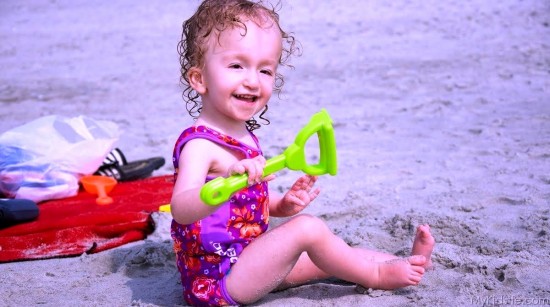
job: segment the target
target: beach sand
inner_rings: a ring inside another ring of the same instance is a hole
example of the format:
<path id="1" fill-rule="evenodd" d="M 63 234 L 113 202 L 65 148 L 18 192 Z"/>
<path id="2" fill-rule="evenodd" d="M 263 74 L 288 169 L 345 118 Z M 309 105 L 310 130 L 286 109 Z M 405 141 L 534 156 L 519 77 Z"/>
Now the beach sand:
<path id="1" fill-rule="evenodd" d="M 334 120 L 339 162 L 338 175 L 320 177 L 321 196 L 305 211 L 323 218 L 331 229 L 351 245 L 367 247 L 404 256 L 409 254 L 416 225 L 429 223 L 437 243 L 433 254 L 434 268 L 428 271 L 420 285 L 394 291 L 366 290 L 333 280 L 273 293 L 258 302 L 257 306 L 430 306 L 550 304 L 549 250 L 550 172 L 550 2 L 536 0 L 466 1 L 323 1 L 283 1 L 280 13 L 283 27 L 294 33 L 303 46 L 303 56 L 291 60 L 295 68 L 282 70 L 286 77 L 282 96 L 272 98 L 268 114 L 271 124 L 257 131 L 267 157 L 281 153 L 312 114 L 325 107 Z M 168 163 L 154 175 L 172 174 L 171 157 L 173 145 L 182 129 L 192 124 L 182 99 L 176 46 L 181 34 L 181 22 L 193 13 L 199 1 L 8 1 L 0 1 L 0 133 L 50 113 L 71 116 L 84 115 L 117 123 L 123 132 L 117 145 L 131 160 L 163 155 Z M 0 264 L 0 306 L 184 306 L 169 233 L 170 214 L 153 214 L 157 224 L 155 232 L 145 240 L 100 253 L 70 258 Z M 284 191 L 300 173 L 282 170 L 270 187 Z M 315 149 L 308 149 L 308 158 L 315 159 Z"/>

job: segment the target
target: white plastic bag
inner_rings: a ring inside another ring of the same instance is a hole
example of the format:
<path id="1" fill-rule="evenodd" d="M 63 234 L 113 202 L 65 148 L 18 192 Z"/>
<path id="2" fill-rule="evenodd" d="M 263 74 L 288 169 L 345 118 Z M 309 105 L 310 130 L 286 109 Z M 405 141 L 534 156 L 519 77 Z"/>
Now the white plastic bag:
<path id="1" fill-rule="evenodd" d="M 41 118 L 8 131 L 0 135 L 0 192 L 9 198 L 24 198 L 38 202 L 50 199 L 62 198 L 76 195 L 79 187 L 78 181 L 81 176 L 94 173 L 107 155 L 113 148 L 120 134 L 118 127 L 115 123 L 107 121 L 99 121 L 83 116 L 69 118 L 54 115 Z"/>

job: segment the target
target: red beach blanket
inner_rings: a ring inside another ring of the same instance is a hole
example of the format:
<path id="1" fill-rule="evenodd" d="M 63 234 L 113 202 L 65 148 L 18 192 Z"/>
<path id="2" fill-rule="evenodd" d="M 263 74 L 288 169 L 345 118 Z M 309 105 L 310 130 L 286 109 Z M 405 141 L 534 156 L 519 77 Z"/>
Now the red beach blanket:
<path id="1" fill-rule="evenodd" d="M 0 262 L 4 262 L 72 256 L 80 255 L 84 253 L 95 253 L 122 245 L 131 242 L 143 239 L 154 230 L 154 224 L 151 216 L 152 212 L 158 211 L 159 206 L 169 203 L 173 186 L 173 175 L 168 175 L 118 183 L 109 195 L 114 199 L 113 203 L 108 205 L 96 205 L 95 200 L 96 196 L 81 190 L 76 196 L 63 199 L 47 201 L 39 204 L 40 213 L 38 218 L 31 222 L 16 225 L 0 230 Z"/>

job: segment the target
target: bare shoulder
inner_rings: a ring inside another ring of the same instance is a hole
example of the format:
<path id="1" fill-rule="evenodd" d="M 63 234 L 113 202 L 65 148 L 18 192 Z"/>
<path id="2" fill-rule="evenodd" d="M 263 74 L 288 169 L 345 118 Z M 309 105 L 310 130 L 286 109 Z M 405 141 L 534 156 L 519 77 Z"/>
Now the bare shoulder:
<path id="1" fill-rule="evenodd" d="M 190 140 L 186 143 L 182 150 L 180 154 L 180 166 L 182 162 L 188 164 L 188 163 L 195 164 L 200 162 L 205 163 L 210 161 L 215 158 L 216 152 L 220 150 L 218 145 L 206 139 L 198 138 Z"/>
<path id="2" fill-rule="evenodd" d="M 184 149 L 196 151 L 199 150 L 212 150 L 219 147 L 217 144 L 207 139 L 203 138 L 196 138 L 189 140 L 185 145 L 182 150 L 186 150 Z"/>
<path id="3" fill-rule="evenodd" d="M 238 160 L 233 153 L 226 148 L 206 139 L 196 138 L 185 144 L 180 155 L 180 160 L 179 162 L 180 168 L 187 168 L 191 167 L 195 170 L 198 166 L 203 169 L 207 168 L 207 175 L 222 176 L 226 174 L 227 170 L 232 164 L 237 162 Z"/>

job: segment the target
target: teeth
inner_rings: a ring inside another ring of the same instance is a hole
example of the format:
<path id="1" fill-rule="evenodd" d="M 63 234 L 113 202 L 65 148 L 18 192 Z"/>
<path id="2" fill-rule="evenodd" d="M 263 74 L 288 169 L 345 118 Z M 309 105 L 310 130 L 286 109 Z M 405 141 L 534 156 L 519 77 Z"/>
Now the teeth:
<path id="1" fill-rule="evenodd" d="M 254 101 L 255 101 L 257 97 L 253 95 L 235 95 L 236 98 L 245 100 Z"/>

